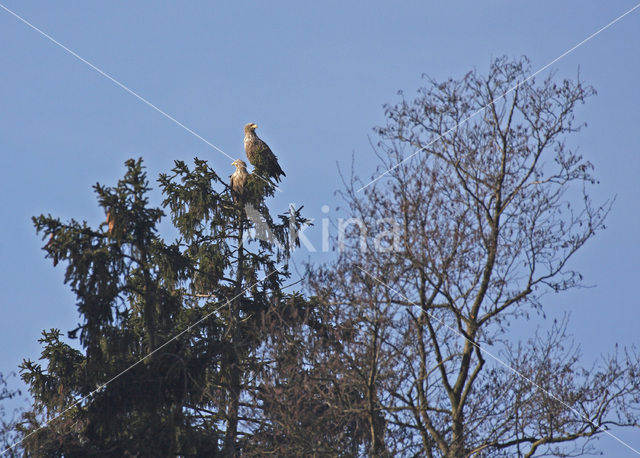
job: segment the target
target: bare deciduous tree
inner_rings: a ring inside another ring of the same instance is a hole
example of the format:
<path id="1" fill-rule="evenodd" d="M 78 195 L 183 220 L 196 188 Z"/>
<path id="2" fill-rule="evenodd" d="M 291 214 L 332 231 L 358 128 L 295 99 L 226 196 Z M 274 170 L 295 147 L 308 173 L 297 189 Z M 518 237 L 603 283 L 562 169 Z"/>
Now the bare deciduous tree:
<path id="1" fill-rule="evenodd" d="M 596 91 L 579 80 L 557 82 L 555 73 L 539 83 L 529 77 L 528 60 L 494 60 L 486 77 L 473 70 L 460 80 L 431 81 L 413 98 L 386 107 L 387 124 L 376 130 L 381 139 L 376 149 L 387 175 L 358 191 L 365 183 L 352 176 L 343 194 L 353 217 L 365 223 L 367 244 L 362 250 L 359 226 L 351 226 L 342 240 L 344 247 L 335 264 L 314 270 L 310 284 L 323 312 L 324 336 L 316 330 L 305 330 L 316 341 L 303 352 L 299 363 L 323 373 L 318 379 L 330 394 L 355 390 L 356 396 L 326 396 L 325 405 L 336 412 L 351 413 L 368 429 L 359 449 L 373 456 L 392 454 L 458 457 L 467 456 L 503 456 L 578 455 L 590 450 L 592 438 L 614 426 L 639 426 L 640 361 L 633 349 L 601 360 L 603 364 L 590 370 L 579 368 L 579 352 L 570 346 L 564 321 L 522 345 L 509 339 L 508 324 L 542 308 L 542 295 L 549 291 L 561 292 L 581 285 L 581 275 L 570 267 L 569 260 L 603 225 L 611 202 L 595 206 L 587 191 L 594 182 L 591 164 L 566 143 L 568 135 L 582 127 L 574 121 L 574 110 Z M 393 221 L 399 228 L 399 246 L 393 246 L 388 234 Z M 485 350 L 497 355 L 506 365 L 486 356 Z M 332 324 L 334 336 L 325 331 Z M 314 385 L 312 376 L 305 389 Z"/>

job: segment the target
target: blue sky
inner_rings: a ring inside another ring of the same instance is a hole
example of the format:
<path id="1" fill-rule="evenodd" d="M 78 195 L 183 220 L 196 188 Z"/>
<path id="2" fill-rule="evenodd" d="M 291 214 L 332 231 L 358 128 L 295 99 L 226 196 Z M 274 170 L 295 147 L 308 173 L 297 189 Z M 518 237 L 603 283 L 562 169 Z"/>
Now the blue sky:
<path id="1" fill-rule="evenodd" d="M 459 77 L 474 67 L 485 71 L 492 57 L 527 55 L 537 70 L 633 6 L 634 1 L 446 2 L 233 2 L 176 1 L 94 2 L 0 0 L 6 6 L 132 89 L 233 157 L 242 157 L 242 126 L 251 120 L 259 124 L 258 134 L 270 144 L 288 175 L 273 205 L 283 209 L 291 202 L 305 206 L 308 216 L 322 218 L 321 205 L 329 205 L 337 216 L 335 191 L 341 187 L 336 164 L 348 172 L 353 154 L 356 173 L 367 177 L 378 163 L 368 143 L 374 126 L 382 122 L 382 103 L 397 101 L 396 91 L 415 92 L 423 72 L 436 78 Z M 73 298 L 62 281 L 63 271 L 44 258 L 29 217 L 42 213 L 85 219 L 95 225 L 104 219 L 90 188 L 96 181 L 111 185 L 121 176 L 126 158 L 143 156 L 152 182 L 177 159 L 206 158 L 223 176 L 232 171 L 230 160 L 0 9 L 0 213 L 0 290 L 0 373 L 15 370 L 23 357 L 38 357 L 40 330 L 55 327 L 67 331 L 78 321 Z M 570 329 L 590 362 L 615 346 L 638 343 L 640 308 L 636 286 L 640 265 L 640 179 L 640 130 L 638 124 L 640 57 L 640 8 L 555 64 L 560 76 L 574 77 L 579 66 L 582 78 L 599 90 L 577 113 L 589 126 L 571 139 L 594 165 L 601 183 L 594 191 L 595 200 L 618 196 L 606 229 L 575 257 L 573 264 L 593 287 L 547 298 L 548 317 L 571 311 Z M 610 456 L 636 456 L 612 439 L 603 437 L 598 444 Z M 620 432 L 620 437 L 640 448 L 640 432 Z M 319 225 L 306 233 L 317 246 L 321 245 Z M 518 328 L 524 339 L 534 331 L 530 322 Z M 300 253 L 314 261 L 326 257 Z"/>

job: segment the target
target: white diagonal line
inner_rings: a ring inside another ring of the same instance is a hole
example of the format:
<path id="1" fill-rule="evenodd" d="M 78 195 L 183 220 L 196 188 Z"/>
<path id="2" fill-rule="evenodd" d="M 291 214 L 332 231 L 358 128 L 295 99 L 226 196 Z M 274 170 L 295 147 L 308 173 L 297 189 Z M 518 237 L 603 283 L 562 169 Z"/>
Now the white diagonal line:
<path id="1" fill-rule="evenodd" d="M 171 342 L 175 340 L 202 322 L 234 300 L 241 296 L 247 291 L 277 272 L 277 270 L 274 270 L 261 280 L 254 283 L 232 298 L 226 301 L 221 305 L 179 333 L 168 340 L 148 354 L 104 383 L 87 395 L 78 400 L 57 415 L 48 420 L 44 424 L 28 434 L 1 452 L 4 454 L 21 443 L 29 437 L 47 426 L 52 422 L 76 406 L 92 396 L 101 390 L 109 384 L 136 366 L 161 349 Z"/>
<path id="2" fill-rule="evenodd" d="M 235 159 L 224 151 L 204 138 L 196 132 L 179 121 L 172 116 L 149 101 L 110 75 L 82 57 L 66 46 L 7 7 L 0 3 L 0 7 L 23 23 L 43 36 L 88 66 L 136 98 L 156 111 L 211 147 L 224 155 L 233 161 Z M 254 172 L 254 174 L 269 184 L 268 180 Z M 283 192 L 277 185 L 273 184 L 278 191 Z"/>
<path id="3" fill-rule="evenodd" d="M 586 416 L 582 414 L 574 408 L 569 405 L 557 396 L 548 391 L 513 367 L 506 363 L 491 352 L 467 337 L 462 333 L 428 311 L 423 309 L 420 305 L 410 300 L 407 296 L 388 285 L 358 265 L 357 267 L 363 272 L 377 282 L 405 299 L 410 305 L 421 308 L 426 314 L 466 340 L 475 347 L 492 358 L 503 366 L 511 371 L 567 408 L 579 417 L 585 420 L 594 427 L 608 435 L 640 456 L 640 452 L 607 430 L 595 424 Z"/>
<path id="4" fill-rule="evenodd" d="M 94 65 L 37 27 L 0 3 L 0 7 L 34 30 L 36 31 L 55 44 L 60 47 L 79 60 L 135 97 L 158 112 L 178 125 L 199 139 L 226 156 L 230 159 L 235 160 L 235 159 L 219 148 L 173 117 L 132 90 L 110 75 Z"/>
<path id="5" fill-rule="evenodd" d="M 485 106 L 479 109 L 439 136 L 401 161 L 397 164 L 384 172 L 355 192 L 360 192 L 397 168 L 412 157 L 421 152 L 442 138 L 450 133 L 458 127 L 464 124 L 499 100 L 503 98 L 523 84 L 566 56 L 602 32 L 610 27 L 635 10 L 640 7 L 639 3 L 592 34 L 542 67 L 523 81 L 518 83 L 505 92 L 505 93 L 494 99 Z"/>

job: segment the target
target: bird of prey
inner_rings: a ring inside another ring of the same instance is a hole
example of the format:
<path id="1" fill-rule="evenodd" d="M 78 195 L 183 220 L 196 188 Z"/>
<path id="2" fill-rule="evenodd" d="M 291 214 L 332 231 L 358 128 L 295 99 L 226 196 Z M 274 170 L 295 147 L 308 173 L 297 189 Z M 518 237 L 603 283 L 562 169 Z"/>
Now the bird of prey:
<path id="1" fill-rule="evenodd" d="M 265 178 L 273 178 L 276 182 L 280 182 L 280 175 L 287 176 L 279 165 L 276 157 L 267 144 L 256 135 L 255 130 L 258 126 L 254 123 L 247 123 L 244 128 L 244 146 L 247 157 L 250 163 L 254 166 L 256 174 Z"/>
<path id="2" fill-rule="evenodd" d="M 244 193 L 244 189 L 249 175 L 246 169 L 246 163 L 239 158 L 230 164 L 236 167 L 236 169 L 230 177 L 230 187 L 232 191 L 234 198 L 236 202 L 241 199 Z"/>
<path id="3" fill-rule="evenodd" d="M 108 234 L 112 236 L 115 226 L 115 220 L 113 216 L 110 211 L 107 211 L 106 216 L 106 221 L 108 225 Z"/>

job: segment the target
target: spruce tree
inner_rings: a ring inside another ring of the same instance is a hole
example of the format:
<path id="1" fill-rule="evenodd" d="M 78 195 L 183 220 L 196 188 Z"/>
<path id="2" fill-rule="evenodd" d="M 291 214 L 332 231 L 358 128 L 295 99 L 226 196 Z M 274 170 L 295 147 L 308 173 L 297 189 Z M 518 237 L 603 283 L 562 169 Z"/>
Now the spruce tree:
<path id="1" fill-rule="evenodd" d="M 114 188 L 95 184 L 99 204 L 105 213 L 105 221 L 97 227 L 74 220 L 64 223 L 58 218 L 43 215 L 33 218 L 36 229 L 43 237 L 46 256 L 66 268 L 65 280 L 76 296 L 81 323 L 67 334 L 73 344 L 64 342 L 60 329 L 43 330 L 40 362 L 25 360 L 21 367 L 23 379 L 27 384 L 34 401 L 21 426 L 25 453 L 40 456 L 85 456 L 96 453 L 117 456 L 237 456 L 247 445 L 262 416 L 257 400 L 265 362 L 261 355 L 269 336 L 265 322 L 274 309 L 280 317 L 283 309 L 301 306 L 300 296 L 283 292 L 283 283 L 289 275 L 287 262 L 298 228 L 306 222 L 297 209 L 273 218 L 265 202 L 275 192 L 272 184 L 251 174 L 244 199 L 234 199 L 225 181 L 204 161 L 196 158 L 193 168 L 178 160 L 170 173 L 161 175 L 158 181 L 164 197 L 162 208 L 149 205 L 150 188 L 141 159 L 126 161 L 127 172 Z M 167 211 L 179 237 L 171 243 L 162 238 L 159 224 Z"/>

